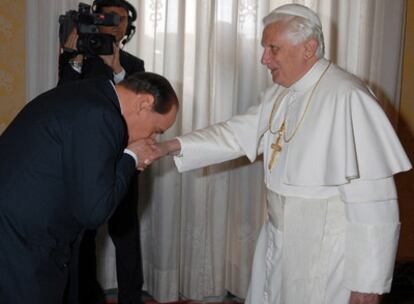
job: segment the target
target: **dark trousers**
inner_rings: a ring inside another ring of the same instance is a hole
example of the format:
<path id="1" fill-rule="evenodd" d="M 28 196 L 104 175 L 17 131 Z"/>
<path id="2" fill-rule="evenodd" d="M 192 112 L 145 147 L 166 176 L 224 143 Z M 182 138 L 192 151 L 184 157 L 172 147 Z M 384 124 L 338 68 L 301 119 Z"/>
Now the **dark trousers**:
<path id="1" fill-rule="evenodd" d="M 118 289 L 118 303 L 127 304 L 142 304 L 141 294 L 143 283 L 142 263 L 140 241 L 140 235 L 139 222 L 137 214 L 138 187 L 137 178 L 138 174 L 136 174 L 131 182 L 131 185 L 127 194 L 108 221 L 108 232 L 115 246 Z M 79 304 L 101 304 L 105 303 L 105 295 L 96 277 L 96 247 L 95 242 L 96 230 L 86 230 L 80 244 L 79 267 Z"/>

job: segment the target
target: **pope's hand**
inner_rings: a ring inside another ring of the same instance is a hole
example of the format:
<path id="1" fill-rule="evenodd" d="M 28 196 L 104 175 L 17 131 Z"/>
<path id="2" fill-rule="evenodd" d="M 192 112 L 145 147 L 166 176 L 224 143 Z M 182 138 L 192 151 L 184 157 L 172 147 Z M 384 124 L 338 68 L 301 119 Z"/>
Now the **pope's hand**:
<path id="1" fill-rule="evenodd" d="M 169 154 L 169 147 L 167 143 L 165 142 L 155 143 L 155 148 L 156 148 L 158 153 L 157 153 L 156 157 L 159 158 L 163 157 Z"/>
<path id="2" fill-rule="evenodd" d="M 352 291 L 351 294 L 349 304 L 379 304 L 381 299 L 381 296 L 377 294 L 375 294 L 361 293 Z"/>
<path id="3" fill-rule="evenodd" d="M 159 153 L 157 148 L 155 148 L 155 140 L 151 138 L 148 138 L 144 139 L 138 140 L 129 144 L 127 148 L 132 151 L 136 154 L 138 158 L 138 162 L 137 169 L 140 171 L 142 171 L 148 166 L 155 160 L 157 159 L 157 157 L 158 153 Z"/>
<path id="4" fill-rule="evenodd" d="M 162 142 L 156 143 L 155 146 L 158 150 L 158 154 L 159 152 L 158 158 L 168 155 L 175 155 L 179 153 L 181 149 L 181 145 L 179 141 L 176 139 L 173 139 Z"/>

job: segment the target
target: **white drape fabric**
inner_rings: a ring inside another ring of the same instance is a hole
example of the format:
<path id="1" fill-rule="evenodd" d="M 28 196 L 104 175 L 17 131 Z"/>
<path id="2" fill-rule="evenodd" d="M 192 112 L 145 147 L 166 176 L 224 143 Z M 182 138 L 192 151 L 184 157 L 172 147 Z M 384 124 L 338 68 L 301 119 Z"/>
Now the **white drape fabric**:
<path id="1" fill-rule="evenodd" d="M 292 2 L 307 5 L 319 13 L 323 26 L 326 45 L 326 57 L 369 83 L 384 108 L 398 112 L 399 102 L 399 82 L 402 38 L 405 0 L 369 0 L 307 0 L 293 1 L 271 0 L 130 0 L 138 10 L 137 32 L 125 49 L 145 60 L 146 70 L 162 74 L 171 81 L 180 98 L 180 112 L 176 124 L 161 138 L 168 138 L 221 121 L 243 112 L 250 106 L 258 103 L 258 95 L 271 82 L 267 72 L 260 62 L 262 49 L 260 44 L 262 28 L 261 19 L 275 7 Z M 179 175 L 168 157 L 141 174 L 140 212 L 145 288 L 159 301 L 172 301 L 181 296 L 196 299 L 213 296 L 223 296 L 227 290 L 242 298 L 246 297 L 255 242 L 264 219 L 265 196 L 261 161 L 251 164 L 244 158 L 235 161 Z M 78 0 L 40 0 L 27 2 L 27 92 L 28 100 L 57 84 L 58 34 L 58 16 L 68 10 L 77 8 Z M 103 232 L 100 238 L 99 276 L 104 288 L 116 287 L 114 249 Z"/>
<path id="2" fill-rule="evenodd" d="M 28 0 L 26 3 L 26 45 L 27 49 L 26 56 L 26 88 L 27 100 L 29 101 L 41 93 L 54 87 L 57 83 L 59 46 L 58 23 L 59 15 L 71 9 L 76 9 L 79 1 L 75 0 L 61 0 L 57 1 L 49 0 L 40 0 L 32 1 Z"/>
<path id="3" fill-rule="evenodd" d="M 263 174 L 259 163 L 249 166 L 244 159 L 229 164 L 198 170 L 181 175 L 177 173 L 171 159 L 166 159 L 152 167 L 150 174 L 155 179 L 141 178 L 151 198 L 141 218 L 143 252 L 146 289 L 158 299 L 164 301 L 176 299 L 180 294 L 188 298 L 199 299 L 210 296 L 223 296 L 227 289 L 243 297 L 247 290 L 255 241 L 263 220 L 264 195 L 262 178 Z M 164 75 L 171 80 L 181 96 L 181 112 L 176 125 L 163 137 L 167 138 L 229 118 L 236 113 L 243 112 L 254 103 L 267 82 L 267 73 L 259 64 L 261 53 L 260 41 L 261 31 L 261 19 L 269 10 L 268 2 L 262 1 L 139 1 L 140 19 L 137 51 L 145 60 L 147 69 Z M 152 180 L 152 185 L 147 185 L 148 180 Z"/>

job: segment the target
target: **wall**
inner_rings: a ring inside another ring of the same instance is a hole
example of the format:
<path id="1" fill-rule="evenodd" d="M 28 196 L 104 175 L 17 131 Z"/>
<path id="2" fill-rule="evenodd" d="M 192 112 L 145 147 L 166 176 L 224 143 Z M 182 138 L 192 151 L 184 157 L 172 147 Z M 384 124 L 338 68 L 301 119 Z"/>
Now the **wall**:
<path id="1" fill-rule="evenodd" d="M 20 110 L 26 102 L 26 94 L 25 69 L 26 65 L 25 40 L 25 32 L 26 0 L 14 0 L 12 1 L 0 1 L 0 134 Z"/>
<path id="2" fill-rule="evenodd" d="M 402 85 L 402 94 L 401 107 L 400 112 L 402 117 L 406 122 L 409 129 L 414 132 L 414 88 L 413 84 L 414 76 L 414 9 L 414 0 L 407 0 L 407 8 L 405 41 L 404 56 L 403 74 L 402 78 L 403 82 Z"/>
<path id="3" fill-rule="evenodd" d="M 407 8 L 404 52 L 403 63 L 402 86 L 401 96 L 400 117 L 398 128 L 398 133 L 403 144 L 412 163 L 414 164 L 414 72 L 414 0 L 407 0 Z M 400 213 L 402 225 L 401 229 L 400 244 L 398 255 L 398 260 L 414 260 L 414 169 L 409 172 L 404 173 L 397 176 L 396 180 L 400 198 Z"/>

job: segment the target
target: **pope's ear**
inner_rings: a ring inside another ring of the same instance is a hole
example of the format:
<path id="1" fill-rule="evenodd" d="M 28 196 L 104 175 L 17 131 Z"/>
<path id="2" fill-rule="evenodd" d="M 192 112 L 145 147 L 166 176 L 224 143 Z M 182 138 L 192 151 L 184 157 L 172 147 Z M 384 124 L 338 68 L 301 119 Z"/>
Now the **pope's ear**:
<path id="1" fill-rule="evenodd" d="M 154 98 L 151 94 L 143 93 L 139 93 L 138 95 L 137 93 L 137 98 L 138 110 L 141 111 L 153 111 L 155 99 Z"/>
<path id="2" fill-rule="evenodd" d="M 318 41 L 314 38 L 312 38 L 305 42 L 305 53 L 306 59 L 308 59 L 314 56 L 316 53 L 318 46 Z"/>

